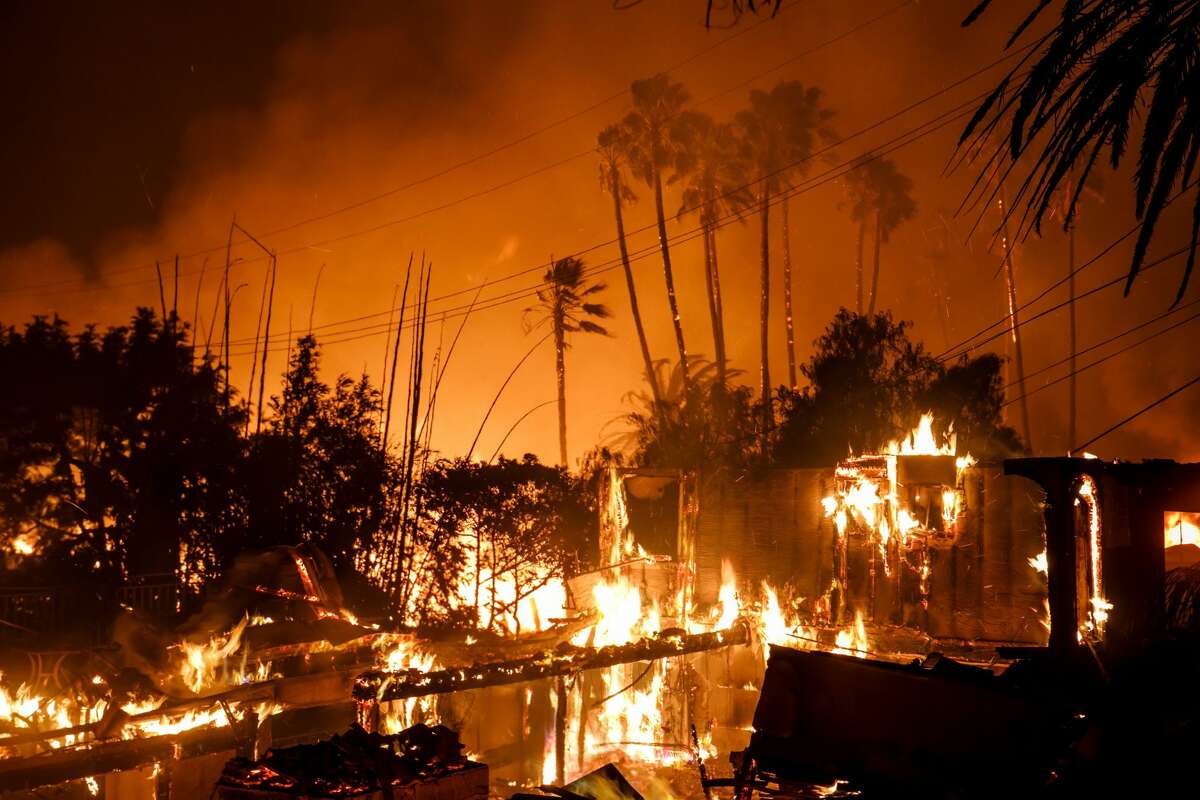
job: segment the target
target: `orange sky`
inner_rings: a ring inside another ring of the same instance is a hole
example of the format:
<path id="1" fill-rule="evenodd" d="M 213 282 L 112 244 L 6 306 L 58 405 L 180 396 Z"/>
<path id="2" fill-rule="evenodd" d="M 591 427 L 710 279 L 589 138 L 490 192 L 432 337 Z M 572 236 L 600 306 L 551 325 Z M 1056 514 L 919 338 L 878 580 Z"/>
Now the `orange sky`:
<path id="1" fill-rule="evenodd" d="M 315 277 L 325 265 L 312 315 L 329 371 L 380 373 L 385 343 L 381 326 L 410 251 L 425 252 L 434 264 L 428 353 L 451 341 L 460 319 L 438 320 L 469 302 L 476 284 L 525 273 L 484 288 L 480 302 L 519 296 L 470 318 L 440 389 L 434 447 L 451 456 L 466 450 L 497 387 L 538 335 L 523 333 L 522 313 L 548 259 L 578 252 L 591 265 L 615 264 L 611 202 L 600 190 L 592 148 L 597 130 L 624 114 L 628 82 L 690 59 L 670 74 L 688 87 L 699 108 L 726 118 L 744 103 L 748 90 L 793 78 L 823 89 L 844 138 L 996 60 L 1012 20 L 999 11 L 965 32 L 957 24 L 972 2 L 790 0 L 774 21 L 745 20 L 734 30 L 704 30 L 701 1 L 645 2 L 619 13 L 604 2 L 489 4 L 449 17 L 444 4 L 430 4 L 425 13 L 439 17 L 434 35 L 407 16 L 349 18 L 291 36 L 270 57 L 258 101 L 190 115 L 179 148 L 179 168 L 158 198 L 151 223 L 115 226 L 85 250 L 44 236 L 0 252 L 0 321 L 18 324 L 34 313 L 58 313 L 75 324 L 121 322 L 137 304 L 159 305 L 153 263 L 181 254 L 180 311 L 190 321 L 204 250 L 210 250 L 199 315 L 208 327 L 231 217 L 280 252 L 273 332 L 307 328 Z M 913 179 L 920 212 L 884 246 L 880 305 L 915 323 L 914 334 L 937 353 L 1001 315 L 1004 286 L 986 226 L 968 241 L 971 216 L 954 214 L 971 177 L 968 171 L 944 175 L 961 122 L 927 136 L 890 156 Z M 842 204 L 843 186 L 834 180 L 804 193 L 791 204 L 797 336 L 800 360 L 838 307 L 854 303 L 854 229 Z M 567 362 L 571 459 L 618 431 L 626 393 L 639 388 L 640 362 L 620 268 L 606 271 L 612 338 L 576 337 Z M 1184 327 L 1080 376 L 1080 436 L 1087 437 L 1195 375 L 1194 328 Z M 722 230 L 719 239 L 729 354 L 748 382 L 757 380 L 757 227 L 754 220 Z M 1196 458 L 1200 392 L 1170 402 L 1093 449 L 1103 456 Z M 1181 272 L 1178 262 L 1151 271 L 1127 300 L 1115 288 L 1079 304 L 1079 341 L 1084 347 L 1166 310 Z M 485 458 L 523 412 L 554 397 L 553 352 L 545 346 L 530 359 L 498 404 L 478 447 Z M 258 249 L 242 237 L 235 246 L 234 286 L 244 282 L 234 307 L 235 382 L 245 385 L 264 269 Z M 1128 178 L 1111 174 L 1079 222 L 1078 251 L 1082 262 L 1133 224 Z M 984 91 L 1002 73 L 993 70 L 837 148 L 833 160 L 844 163 Z M 673 249 L 688 350 L 712 356 L 698 241 Z M 1066 238 L 1055 228 L 1017 250 L 1019 294 L 1026 299 L 1065 275 Z M 657 253 L 634 264 L 653 355 L 672 358 L 673 342 Z M 1034 445 L 1040 454 L 1065 451 L 1065 383 L 1031 397 Z M 552 405 L 533 413 L 512 436 L 503 452 L 557 459 L 557 433 Z M 1031 372 L 1066 355 L 1066 315 L 1060 312 L 1028 326 L 1026 360 Z M 641 199 L 626 217 L 632 252 L 654 246 L 652 195 L 637 186 Z M 775 245 L 772 375 L 786 378 L 779 258 Z M 1123 272 L 1129 248 L 1124 246 L 1080 275 L 1081 292 Z M 1172 208 L 1155 248 L 1161 253 L 1180 246 L 1186 232 L 1182 210 Z M 668 223 L 672 235 L 693 229 L 695 220 Z M 1062 369 L 1038 375 L 1032 385 L 1063 375 Z M 455 170 L 446 168 L 517 141 Z M 673 213 L 680 200 L 671 186 L 666 202 Z M 269 386 L 283 362 L 273 354 Z M 1066 296 L 1060 288 L 1043 305 Z"/>

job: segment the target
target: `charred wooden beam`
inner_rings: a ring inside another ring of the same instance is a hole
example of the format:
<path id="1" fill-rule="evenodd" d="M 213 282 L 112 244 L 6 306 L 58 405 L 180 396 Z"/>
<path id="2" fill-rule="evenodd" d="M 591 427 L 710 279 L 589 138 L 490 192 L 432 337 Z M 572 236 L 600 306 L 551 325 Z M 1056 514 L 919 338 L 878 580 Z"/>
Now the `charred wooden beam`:
<path id="1" fill-rule="evenodd" d="M 593 648 L 565 645 L 554 650 L 519 659 L 432 671 L 406 670 L 392 672 L 375 670 L 364 673 L 354 682 L 353 697 L 361 703 L 383 702 L 473 689 L 519 683 L 642 661 L 648 661 L 746 644 L 750 637 L 748 625 L 740 622 L 727 629 L 707 633 L 687 634 L 681 631 L 667 631 L 655 638 L 649 638 L 626 644 Z"/>
<path id="2" fill-rule="evenodd" d="M 236 727 L 204 728 L 176 734 L 87 745 L 34 756 L 0 759 L 0 792 L 24 791 L 43 786 L 59 784 L 91 776 L 202 755 L 242 747 L 249 738 L 256 736 L 257 716 L 249 715 L 248 719 L 234 723 Z"/>

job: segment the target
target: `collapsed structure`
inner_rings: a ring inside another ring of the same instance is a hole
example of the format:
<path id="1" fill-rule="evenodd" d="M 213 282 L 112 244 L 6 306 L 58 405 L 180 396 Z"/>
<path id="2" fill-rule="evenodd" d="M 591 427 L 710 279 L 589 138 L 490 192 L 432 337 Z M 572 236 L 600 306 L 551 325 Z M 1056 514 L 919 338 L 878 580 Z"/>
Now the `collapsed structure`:
<path id="1" fill-rule="evenodd" d="M 0 695 L 2 791 L 76 780 L 129 797 L 128 775 L 140 773 L 144 792 L 177 797 L 206 796 L 230 757 L 252 761 L 269 749 L 325 739 L 358 721 L 370 735 L 396 734 L 421 723 L 454 729 L 473 762 L 487 763 L 494 785 L 563 784 L 610 761 L 656 769 L 707 761 L 710 784 L 779 787 L 789 781 L 924 780 L 912 767 L 953 756 L 964 770 L 990 769 L 998 759 L 1016 759 L 1036 774 L 1062 743 L 1051 731 L 1078 699 L 1023 676 L 1041 675 L 1049 659 L 1075 663 L 1080 648 L 1096 653 L 1096 664 L 1166 630 L 1168 590 L 1188 598 L 1188 583 L 1167 581 L 1165 565 L 1200 562 L 1200 466 L 1165 463 L 1112 464 L 1093 459 L 1018 459 L 999 464 L 977 464 L 925 418 L 911 435 L 878 453 L 856 455 L 827 470 L 776 470 L 754 480 L 656 470 L 613 470 L 601 491 L 600 556 L 596 568 L 563 582 L 549 581 L 516 604 L 509 636 L 382 630 L 361 624 L 347 611 L 321 557 L 297 551 L 273 554 L 272 567 L 235 569 L 230 586 L 201 613 L 188 631 L 224 630 L 208 640 L 169 646 L 165 662 L 128 640 L 143 674 L 172 675 L 153 698 L 137 698 L 110 669 L 96 671 L 97 701 L 72 709 L 32 690 Z M 950 712 L 913 730 L 912 719 L 935 707 L 988 715 L 995 741 L 969 744 L 959 735 L 965 722 Z M 1043 733 L 1014 740 L 1001 734 L 1011 725 Z M 738 752 L 739 773 L 720 767 Z M 948 770 L 941 781 L 951 786 L 962 776 Z"/>

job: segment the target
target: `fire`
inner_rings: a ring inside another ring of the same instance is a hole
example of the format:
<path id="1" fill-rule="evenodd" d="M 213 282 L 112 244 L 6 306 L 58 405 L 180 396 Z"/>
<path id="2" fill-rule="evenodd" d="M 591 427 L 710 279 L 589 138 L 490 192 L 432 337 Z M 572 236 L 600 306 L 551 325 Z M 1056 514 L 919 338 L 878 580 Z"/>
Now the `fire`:
<path id="1" fill-rule="evenodd" d="M 1097 486 L 1091 476 L 1084 476 L 1077 491 L 1076 505 L 1084 508 L 1087 515 L 1088 527 L 1088 564 L 1090 580 L 1090 595 L 1088 599 L 1087 617 L 1079 632 L 1080 637 L 1102 638 L 1109 613 L 1113 606 L 1105 597 L 1103 591 L 1101 524 Z"/>
<path id="2" fill-rule="evenodd" d="M 187 687 L 194 693 L 199 693 L 216 681 L 218 670 L 224 670 L 226 660 L 240 648 L 242 635 L 249 622 L 249 618 L 244 618 L 227 634 L 213 637 L 206 643 L 183 642 L 178 646 L 185 658 L 180 667 L 180 676 Z M 244 682 L 238 678 L 237 683 Z"/>
<path id="3" fill-rule="evenodd" d="M 13 551 L 18 555 L 25 556 L 29 556 L 34 555 L 37 551 L 39 540 L 39 536 L 34 532 L 28 531 L 20 534 L 13 538 L 11 543 Z"/>
<path id="4" fill-rule="evenodd" d="M 1040 573 L 1044 576 L 1048 576 L 1048 559 L 1047 552 L 1044 548 L 1039 554 L 1028 559 L 1029 565 L 1036 571 Z"/>
<path id="5" fill-rule="evenodd" d="M 868 654 L 870 645 L 861 611 L 856 612 L 854 626 L 840 631 L 836 635 L 836 646 L 833 651 L 835 654 L 850 655 L 863 659 Z"/>
<path id="6" fill-rule="evenodd" d="M 935 455 L 956 456 L 956 436 L 951 427 L 946 436 L 945 441 L 939 444 L 933 432 L 934 419 L 932 413 L 926 413 L 921 417 L 917 427 L 912 430 L 904 440 L 891 442 L 884 451 L 894 455 Z"/>
<path id="7" fill-rule="evenodd" d="M 1164 512 L 1164 547 L 1169 547 L 1181 545 L 1193 545 L 1200 546 L 1200 513 L 1174 512 Z"/>
<path id="8" fill-rule="evenodd" d="M 718 608 L 720 612 L 715 626 L 718 630 L 730 627 L 739 616 L 740 610 L 737 595 L 736 575 L 731 564 L 727 559 L 722 559 L 722 583 L 719 593 Z"/>

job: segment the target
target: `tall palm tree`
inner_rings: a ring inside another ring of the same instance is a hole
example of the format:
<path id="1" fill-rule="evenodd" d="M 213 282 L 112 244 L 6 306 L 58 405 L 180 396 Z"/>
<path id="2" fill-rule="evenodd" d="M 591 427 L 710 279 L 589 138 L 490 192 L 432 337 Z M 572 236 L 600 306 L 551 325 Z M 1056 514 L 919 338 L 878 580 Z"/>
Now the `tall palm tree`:
<path id="1" fill-rule="evenodd" d="M 545 286 L 537 292 L 538 304 L 526 310 L 527 313 L 536 313 L 541 317 L 529 330 L 544 324 L 551 325 L 555 343 L 560 455 L 561 463 L 567 467 L 567 441 L 565 375 L 565 351 L 569 345 L 566 335 L 580 332 L 607 335 L 609 331 L 593 320 L 609 318 L 611 314 L 605 305 L 587 300 L 608 288 L 602 283 L 589 283 L 584 275 L 585 263 L 578 258 L 567 257 L 553 262 L 543 278 Z"/>
<path id="2" fill-rule="evenodd" d="M 785 186 L 789 175 L 804 175 L 818 137 L 833 140 L 833 134 L 827 123 L 833 113 L 822 105 L 821 90 L 793 81 L 779 83 L 769 92 L 751 91 L 750 107 L 737 113 L 736 120 L 743 134 L 757 189 L 758 208 L 761 220 L 760 277 L 760 386 L 763 421 L 761 434 L 764 453 L 772 420 L 768 333 L 770 278 L 769 255 L 769 208 L 773 193 Z"/>
<path id="3" fill-rule="evenodd" d="M 681 83 L 672 83 L 664 73 L 653 77 L 632 82 L 631 89 L 634 109 L 624 119 L 626 154 L 634 174 L 654 191 L 657 226 L 669 307 L 671 314 L 684 384 L 689 390 L 691 385 L 687 354 L 678 305 L 666 229 L 663 199 L 663 173 L 678 161 L 679 141 L 671 133 L 690 96 Z"/>
<path id="4" fill-rule="evenodd" d="M 866 169 L 872 186 L 874 226 L 874 263 L 868 314 L 874 315 L 877 303 L 881 244 L 888 241 L 892 232 L 901 224 L 915 217 L 917 205 L 911 194 L 912 180 L 899 171 L 894 163 L 887 159 L 874 159 Z"/>
<path id="5" fill-rule="evenodd" d="M 617 239 L 629 297 L 630 307 L 636 330 L 643 360 L 645 376 L 655 402 L 661 401 L 662 395 L 653 361 L 650 352 L 640 311 L 636 287 L 628 253 L 623 217 L 623 206 L 636 201 L 636 195 L 623 179 L 625 169 L 629 166 L 627 156 L 629 149 L 626 141 L 627 132 L 621 125 L 610 125 L 602 130 L 598 136 L 599 171 L 601 184 L 613 197 Z"/>
<path id="6" fill-rule="evenodd" d="M 747 185 L 745 163 L 734 125 L 717 122 L 702 112 L 688 111 L 679 116 L 674 135 L 682 144 L 671 182 L 678 180 L 683 184 L 682 201 L 677 219 L 694 212 L 698 215 L 703 234 L 704 272 L 713 335 L 718 391 L 727 385 L 728 371 L 716 238 L 716 232 L 721 219 L 729 215 L 739 216 L 753 204 L 753 196 Z"/>
<path id="7" fill-rule="evenodd" d="M 1195 55 L 1200 19 L 1200 5 L 1192 0 L 1099 0 L 1063 3 L 1060 18 L 1044 32 L 1035 33 L 1029 49 L 979 107 L 960 136 L 960 145 L 973 147 L 992 138 L 991 157 L 981 172 L 980 186 L 986 192 L 986 176 L 993 163 L 1013 164 L 1032 150 L 1025 176 L 1019 179 L 1012 205 L 1024 207 L 1018 238 L 1038 229 L 1055 204 L 1055 195 L 1069 179 L 1076 186 L 1064 224 L 1069 226 L 1079 191 L 1102 154 L 1115 170 L 1127 153 L 1131 141 L 1141 143 L 1133 176 L 1136 189 L 1135 215 L 1142 222 L 1134 248 L 1125 291 L 1129 291 L 1141 267 L 1163 208 L 1176 196 L 1190 190 L 1200 148 L 1200 97 L 1194 88 L 1200 76 L 1200 62 Z M 1175 302 L 1181 301 L 1193 270 L 1200 233 L 1200 192 L 1192 192 L 1193 220 L 1187 259 Z M 1051 3 L 1041 0 L 1027 0 L 1030 11 L 1005 46 L 1012 47 L 1032 29 Z M 992 0 L 980 0 L 962 24 L 970 25 L 992 4 Z M 980 194 L 985 209 L 995 197 Z"/>

